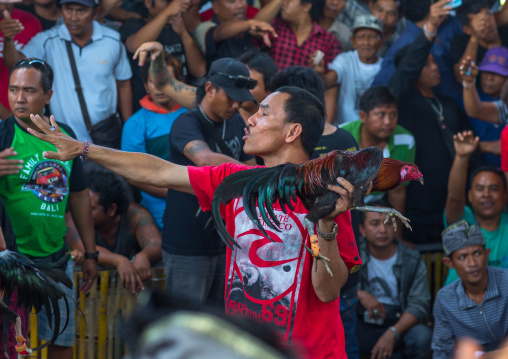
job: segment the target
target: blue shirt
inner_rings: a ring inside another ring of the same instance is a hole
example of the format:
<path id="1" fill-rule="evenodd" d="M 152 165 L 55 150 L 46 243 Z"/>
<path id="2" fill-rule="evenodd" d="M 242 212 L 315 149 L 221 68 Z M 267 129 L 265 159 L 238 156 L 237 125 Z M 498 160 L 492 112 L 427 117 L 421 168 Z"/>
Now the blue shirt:
<path id="1" fill-rule="evenodd" d="M 125 48 L 121 42 L 119 33 L 93 21 L 93 33 L 89 42 L 82 48 L 72 42 L 72 48 L 87 108 L 92 125 L 107 118 L 117 111 L 118 96 L 116 82 L 130 79 L 132 75 Z M 75 84 L 66 47 L 66 41 L 71 41 L 71 37 L 66 25 L 62 24 L 34 36 L 22 51 L 25 56 L 39 58 L 49 63 L 54 71 L 53 96 L 50 103 L 50 109 L 56 120 L 66 124 L 74 131 L 78 140 L 91 140 L 86 127 L 75 88 Z"/>
<path id="2" fill-rule="evenodd" d="M 465 292 L 462 280 L 458 279 L 451 284 L 439 290 L 434 305 L 434 313 L 435 323 L 432 343 L 433 359 L 452 358 L 455 342 L 463 338 L 473 338 L 487 351 L 492 351 L 499 346 L 508 333 L 508 270 L 499 268 L 488 267 L 488 284 L 484 298 L 480 306 L 470 299 Z"/>
<path id="3" fill-rule="evenodd" d="M 451 40 L 458 34 L 462 33 L 462 27 L 459 21 L 454 17 L 450 17 L 438 28 L 438 34 L 439 42 L 435 41 L 431 49 L 431 53 L 434 57 L 439 69 L 441 76 L 441 84 L 435 88 L 436 93 L 448 96 L 457 99 L 462 97 L 462 91 L 454 76 L 453 69 L 453 65 L 450 58 L 449 49 Z M 412 21 L 407 21 L 406 28 L 385 55 L 382 66 L 371 87 L 378 86 L 387 86 L 396 69 L 394 61 L 395 57 L 399 50 L 411 44 L 422 30 L 415 25 Z"/>
<path id="4" fill-rule="evenodd" d="M 125 151 L 147 153 L 156 156 L 165 160 L 169 160 L 169 133 L 174 121 L 181 114 L 188 110 L 182 107 L 175 111 L 167 114 L 161 114 L 142 108 L 129 118 L 124 125 L 122 135 L 121 149 Z M 142 200 L 140 204 L 146 208 L 150 213 L 160 231 L 162 231 L 163 224 L 162 220 L 166 205 L 166 199 L 155 197 L 141 190 Z"/>

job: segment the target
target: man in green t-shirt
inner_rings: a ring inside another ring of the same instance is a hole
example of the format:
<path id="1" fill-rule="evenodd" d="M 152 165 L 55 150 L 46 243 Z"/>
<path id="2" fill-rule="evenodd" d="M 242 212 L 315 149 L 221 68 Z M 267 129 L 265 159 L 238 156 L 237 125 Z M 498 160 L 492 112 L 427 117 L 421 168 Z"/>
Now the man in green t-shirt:
<path id="1" fill-rule="evenodd" d="M 479 138 L 474 136 L 472 131 L 465 131 L 454 136 L 455 156 L 449 177 L 447 198 L 444 216 L 444 223 L 445 227 L 464 218 L 470 225 L 479 224 L 485 238 L 486 248 L 490 249 L 488 266 L 508 268 L 508 213 L 503 211 L 508 199 L 507 185 L 506 178 L 501 170 L 495 167 L 482 167 L 475 170 L 471 175 L 471 187 L 468 192 L 468 199 L 471 206 L 466 206 L 466 182 L 470 156 L 478 148 Z M 451 283 L 458 278 L 455 270 L 450 269 L 445 285 Z"/>
<path id="2" fill-rule="evenodd" d="M 412 134 L 401 126 L 397 124 L 398 118 L 397 99 L 387 87 L 381 86 L 371 88 L 364 93 L 360 100 L 360 120 L 347 123 L 341 126 L 344 129 L 351 133 L 361 148 L 373 146 L 379 147 L 383 152 L 384 158 L 392 158 L 402 161 L 414 163 L 416 150 L 415 147 L 415 140 Z M 401 213 L 405 212 L 407 182 L 387 193 L 387 199 L 390 204 Z M 377 192 L 373 192 L 366 199 L 367 202 L 381 199 L 384 194 Z M 397 231 L 396 238 L 401 239 L 402 231 Z"/>
<path id="3" fill-rule="evenodd" d="M 43 152 L 55 147 L 27 133 L 27 128 L 38 129 L 30 120 L 30 114 L 39 114 L 42 118 L 45 104 L 49 104 L 52 93 L 53 72 L 50 66 L 38 59 L 29 58 L 20 61 L 13 67 L 9 79 L 8 97 L 11 110 L 14 115 L 0 123 L 0 150 L 3 155 L 7 154 L 9 159 L 0 155 L 0 169 L 3 165 L 10 167 L 10 174 L 0 170 L 0 195 L 12 223 L 19 252 L 38 263 L 51 262 L 57 264 L 73 279 L 72 270 L 73 266 L 72 261 L 65 261 L 66 248 L 64 238 L 66 233 L 65 218 L 65 211 L 68 204 L 75 223 L 85 246 L 85 259 L 83 264 L 84 282 L 81 288 L 85 292 L 97 277 L 97 260 L 90 200 L 88 192 L 86 178 L 79 160 L 64 161 L 48 160 L 43 157 Z M 75 333 L 74 316 L 74 302 L 69 300 L 70 321 L 66 329 L 48 349 L 49 358 L 72 358 Z M 52 331 L 48 326 L 48 322 L 44 309 L 38 316 L 38 332 L 40 339 L 47 341 L 52 337 Z M 64 125 L 60 125 L 69 134 L 73 136 L 72 131 Z M 66 312 L 65 306 L 60 306 L 63 316 Z M 74 293 L 71 289 L 69 296 L 74 297 Z M 14 166 L 11 160 L 16 160 Z"/>

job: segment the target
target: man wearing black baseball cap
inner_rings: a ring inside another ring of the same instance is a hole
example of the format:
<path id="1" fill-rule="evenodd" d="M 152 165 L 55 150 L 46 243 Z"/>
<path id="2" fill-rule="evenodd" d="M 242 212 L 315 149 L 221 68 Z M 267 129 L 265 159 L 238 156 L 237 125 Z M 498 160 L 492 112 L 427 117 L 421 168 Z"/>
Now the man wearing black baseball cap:
<path id="1" fill-rule="evenodd" d="M 170 129 L 170 143 L 169 160 L 177 164 L 194 166 L 217 165 L 229 162 L 255 164 L 254 160 L 243 152 L 244 121 L 238 111 L 243 101 L 255 100 L 249 91 L 257 82 L 249 77 L 249 72 L 244 64 L 231 58 L 221 58 L 212 63 L 208 75 L 203 83 L 197 88 L 196 97 L 197 106 L 177 118 Z M 224 283 L 226 260 L 225 254 L 226 248 L 216 232 L 210 219 L 210 214 L 200 211 L 196 196 L 168 189 L 166 208 L 163 219 L 163 259 L 166 271 L 166 289 L 169 295 L 202 304 L 207 301 L 223 303 L 224 297 Z"/>

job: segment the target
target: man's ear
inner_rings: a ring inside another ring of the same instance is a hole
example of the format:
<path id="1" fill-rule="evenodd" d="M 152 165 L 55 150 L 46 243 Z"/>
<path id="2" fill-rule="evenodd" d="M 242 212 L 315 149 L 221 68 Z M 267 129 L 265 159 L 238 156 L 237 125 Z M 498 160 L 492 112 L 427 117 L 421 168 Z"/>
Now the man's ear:
<path id="1" fill-rule="evenodd" d="M 469 189 L 468 192 L 468 200 L 471 204 L 471 198 L 472 194 L 471 196 L 472 190 L 473 189 Z"/>
<path id="2" fill-rule="evenodd" d="M 213 84 L 209 81 L 205 84 L 205 91 L 207 96 L 212 97 L 215 95 L 216 91 L 216 89 Z"/>
<path id="3" fill-rule="evenodd" d="M 310 13 L 310 11 L 313 5 L 311 2 L 307 2 L 305 3 L 301 3 L 301 5 L 302 7 L 305 12 Z"/>
<path id="4" fill-rule="evenodd" d="M 359 231 L 361 235 L 361 236 L 365 238 L 365 229 L 363 224 L 359 224 Z"/>
<path id="5" fill-rule="evenodd" d="M 490 257 L 490 248 L 487 248 L 485 249 L 487 262 L 488 264 L 489 255 Z"/>
<path id="6" fill-rule="evenodd" d="M 361 110 L 359 112 L 360 119 L 363 125 L 367 119 L 368 115 L 365 111 Z"/>
<path id="7" fill-rule="evenodd" d="M 51 97 L 52 97 L 53 91 L 52 89 L 49 89 L 45 95 L 45 101 L 46 105 L 49 105 Z"/>
<path id="8" fill-rule="evenodd" d="M 454 266 L 452 261 L 451 258 L 447 257 L 443 257 L 442 261 L 448 268 L 453 269 L 454 269 Z"/>
<path id="9" fill-rule="evenodd" d="M 462 28 L 463 32 L 468 35 L 471 36 L 472 34 L 472 30 L 470 26 L 468 25 L 463 25 Z"/>
<path id="10" fill-rule="evenodd" d="M 303 132 L 301 124 L 297 123 L 290 123 L 286 137 L 286 143 L 291 143 L 295 141 L 296 139 L 301 138 L 302 130 Z"/>
<path id="11" fill-rule="evenodd" d="M 110 207 L 107 212 L 107 215 L 112 217 L 116 216 L 117 210 L 118 208 L 116 203 L 112 203 Z"/>

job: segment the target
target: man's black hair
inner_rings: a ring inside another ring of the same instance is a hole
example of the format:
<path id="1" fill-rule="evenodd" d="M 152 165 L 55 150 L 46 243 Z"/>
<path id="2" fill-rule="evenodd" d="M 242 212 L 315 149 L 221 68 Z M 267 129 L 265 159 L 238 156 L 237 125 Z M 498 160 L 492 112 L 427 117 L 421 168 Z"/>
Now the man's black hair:
<path id="1" fill-rule="evenodd" d="M 403 0 L 402 5 L 401 3 L 402 12 L 406 19 L 411 21 L 414 23 L 424 20 L 426 18 L 430 11 L 431 0 Z"/>
<path id="2" fill-rule="evenodd" d="M 277 67 L 273 60 L 269 55 L 265 53 L 260 51 L 256 48 L 253 48 L 242 54 L 237 60 L 241 62 L 247 66 L 252 70 L 254 70 L 262 74 L 264 82 L 265 88 L 267 91 L 269 88 L 270 82 L 273 77 L 278 71 Z"/>
<path id="3" fill-rule="evenodd" d="M 471 185 L 472 185 L 474 178 L 481 172 L 491 172 L 497 175 L 498 175 L 502 182 L 504 190 L 507 191 L 507 189 L 508 191 L 507 180 L 503 171 L 496 167 L 492 166 L 482 166 L 477 168 L 471 173 L 470 177 L 470 181 Z"/>
<path id="4" fill-rule="evenodd" d="M 299 123 L 302 127 L 301 141 L 303 148 L 310 158 L 324 130 L 325 120 L 325 112 L 323 104 L 319 99 L 308 91 L 294 86 L 284 86 L 275 91 L 288 94 L 290 97 L 285 101 L 284 110 L 286 116 L 285 121 L 291 123 Z"/>
<path id="5" fill-rule="evenodd" d="M 117 209 L 115 215 L 122 215 L 126 213 L 129 206 L 129 202 L 127 189 L 121 177 L 107 170 L 97 169 L 92 169 L 87 172 L 88 180 L 88 188 L 99 196 L 99 203 L 103 208 L 105 214 L 113 204 L 117 204 Z"/>
<path id="6" fill-rule="evenodd" d="M 470 26 L 470 19 L 468 15 L 476 15 L 484 9 L 490 9 L 489 3 L 485 0 L 463 0 L 463 4 L 456 10 L 456 17 L 462 25 Z"/>
<path id="7" fill-rule="evenodd" d="M 393 207 L 386 199 L 382 198 L 368 203 L 369 206 L 378 207 L 382 207 L 391 208 Z M 366 212 L 360 211 L 359 222 L 360 225 L 364 225 L 365 224 L 366 216 Z"/>
<path id="8" fill-rule="evenodd" d="M 375 108 L 381 106 L 385 105 L 387 106 L 392 104 L 397 105 L 397 98 L 389 88 L 385 86 L 377 86 L 369 89 L 364 93 L 360 99 L 359 108 L 367 114 Z"/>
<path id="9" fill-rule="evenodd" d="M 272 79 L 270 86 L 270 91 L 273 92 L 278 88 L 285 86 L 292 86 L 304 89 L 308 91 L 319 99 L 324 105 L 324 99 L 325 89 L 321 79 L 315 70 L 301 66 L 292 66 L 283 69 L 277 73 L 275 75 Z"/>
<path id="10" fill-rule="evenodd" d="M 306 3 L 310 3 L 312 4 L 312 8 L 310 9 L 309 14 L 311 17 L 313 21 L 317 21 L 323 9 L 324 4 L 324 0 L 300 0 L 302 5 Z"/>
<path id="11" fill-rule="evenodd" d="M 15 70 L 22 68 L 29 68 L 37 70 L 41 73 L 41 85 L 44 92 L 45 93 L 52 89 L 53 79 L 54 77 L 52 67 L 44 61 L 36 58 L 25 58 L 25 59 L 18 61 L 13 67 L 10 72 L 9 77 L 9 83 L 11 77 Z"/>

